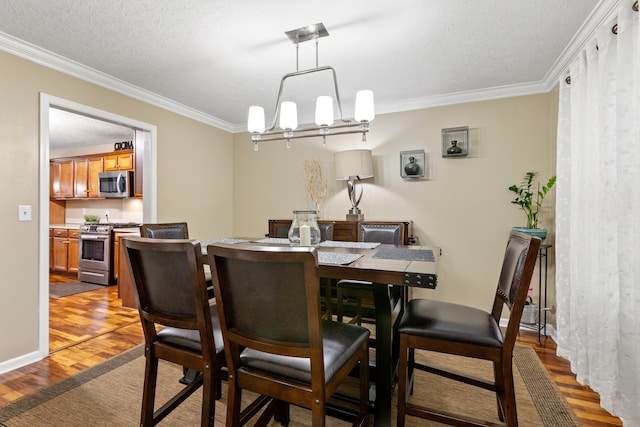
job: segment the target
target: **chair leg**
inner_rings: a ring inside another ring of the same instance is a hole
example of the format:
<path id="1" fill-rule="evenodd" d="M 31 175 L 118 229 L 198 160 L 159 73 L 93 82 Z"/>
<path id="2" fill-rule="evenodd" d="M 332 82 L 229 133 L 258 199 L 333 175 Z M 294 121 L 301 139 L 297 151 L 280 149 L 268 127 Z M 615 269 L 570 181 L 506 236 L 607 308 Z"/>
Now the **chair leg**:
<path id="1" fill-rule="evenodd" d="M 336 295 L 337 302 L 336 306 L 337 322 L 343 322 L 343 300 L 342 291 L 340 286 L 337 286 Z"/>
<path id="2" fill-rule="evenodd" d="M 513 378 L 512 362 L 510 361 L 502 363 L 501 372 L 501 382 L 499 386 L 502 390 L 504 414 L 505 422 L 507 426 L 518 426 L 515 388 Z"/>
<path id="3" fill-rule="evenodd" d="M 413 355 L 413 349 L 408 350 L 408 339 L 404 334 L 400 334 L 399 353 L 398 378 L 397 417 L 397 427 L 405 427 L 407 392 L 407 385 L 410 366 L 408 366 L 408 359 L 410 354 Z"/>
<path id="4" fill-rule="evenodd" d="M 203 381 L 203 390 L 201 422 L 202 427 L 214 427 L 215 419 L 215 404 L 216 396 L 213 389 L 216 387 L 216 373 L 210 370 L 212 368 L 205 368 L 205 371 Z"/>
<path id="5" fill-rule="evenodd" d="M 152 356 L 147 352 L 145 368 L 145 379 L 143 389 L 143 394 L 141 416 L 141 420 L 140 422 L 141 426 L 153 426 L 154 422 L 153 418 L 154 412 L 154 406 L 156 390 L 158 369 L 158 359 Z"/>
<path id="6" fill-rule="evenodd" d="M 234 379 L 230 373 L 228 381 L 227 412 L 227 419 L 225 425 L 231 427 L 239 427 L 241 424 L 240 417 L 241 419 L 241 405 L 242 389 L 238 387 L 235 383 L 235 377 Z"/>

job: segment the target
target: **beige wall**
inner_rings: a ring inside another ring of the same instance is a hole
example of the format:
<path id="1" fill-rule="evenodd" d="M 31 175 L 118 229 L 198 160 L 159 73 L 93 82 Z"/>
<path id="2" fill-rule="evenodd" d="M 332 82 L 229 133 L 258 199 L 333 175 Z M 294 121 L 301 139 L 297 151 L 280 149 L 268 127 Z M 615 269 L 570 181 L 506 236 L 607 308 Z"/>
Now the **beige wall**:
<path id="1" fill-rule="evenodd" d="M 3 220 L 0 224 L 0 270 L 3 276 L 0 287 L 0 363 L 37 351 L 39 304 L 38 295 L 39 187 L 39 93 L 44 93 L 157 126 L 157 221 L 185 220 L 189 222 L 190 232 L 195 236 L 229 236 L 233 230 L 231 177 L 233 168 L 233 137 L 229 133 L 60 73 L 0 51 L 0 157 L 3 163 L 0 173 L 2 183 L 0 208 Z M 17 206 L 23 204 L 32 205 L 33 222 L 17 222 Z"/>
<path id="2" fill-rule="evenodd" d="M 334 181 L 333 152 L 367 147 L 373 151 L 375 178 L 366 181 L 361 206 L 367 220 L 411 220 L 420 243 L 441 247 L 443 252 L 439 269 L 439 286 L 435 291 L 423 290 L 415 294 L 490 309 L 508 233 L 512 226 L 525 226 L 525 215 L 513 205 L 507 187 L 520 181 L 526 171 L 535 170 L 547 177 L 554 173 L 555 155 L 554 135 L 557 93 L 553 93 L 455 105 L 379 116 L 372 123 L 367 143 L 362 143 L 357 135 L 330 137 L 324 147 L 318 139 L 293 141 L 292 149 L 286 149 L 283 142 L 264 142 L 255 153 L 248 134 L 235 134 L 234 203 L 234 230 L 237 235 L 255 236 L 266 234 L 268 218 L 291 218 L 293 209 L 313 208 L 305 188 L 304 161 L 315 155 L 320 161 L 328 178 L 329 195 L 321 210 L 321 218 L 342 220 L 350 206 L 344 181 Z M 469 158 L 442 158 L 441 153 L 441 128 L 470 126 L 471 151 Z M 427 154 L 428 180 L 403 180 L 400 176 L 399 151 L 424 149 Z M 544 226 L 552 223 L 553 205 L 549 203 L 541 221 Z"/>

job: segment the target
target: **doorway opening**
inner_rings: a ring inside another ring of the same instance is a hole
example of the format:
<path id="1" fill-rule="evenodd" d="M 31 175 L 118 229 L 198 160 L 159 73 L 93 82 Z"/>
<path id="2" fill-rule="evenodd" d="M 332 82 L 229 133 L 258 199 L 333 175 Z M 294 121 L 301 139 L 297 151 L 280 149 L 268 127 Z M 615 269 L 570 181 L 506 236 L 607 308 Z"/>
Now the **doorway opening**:
<path id="1" fill-rule="evenodd" d="M 90 118 L 130 129 L 136 134 L 136 138 L 142 138 L 144 162 L 143 175 L 142 222 L 155 222 L 157 217 L 157 192 L 156 188 L 157 174 L 156 148 L 157 144 L 157 127 L 153 125 L 77 103 L 45 94 L 40 94 L 40 148 L 39 235 L 39 325 L 38 352 L 40 357 L 46 357 L 49 353 L 49 223 L 50 173 L 49 163 L 51 151 L 51 112 L 65 111 L 73 113 L 85 118 Z"/>

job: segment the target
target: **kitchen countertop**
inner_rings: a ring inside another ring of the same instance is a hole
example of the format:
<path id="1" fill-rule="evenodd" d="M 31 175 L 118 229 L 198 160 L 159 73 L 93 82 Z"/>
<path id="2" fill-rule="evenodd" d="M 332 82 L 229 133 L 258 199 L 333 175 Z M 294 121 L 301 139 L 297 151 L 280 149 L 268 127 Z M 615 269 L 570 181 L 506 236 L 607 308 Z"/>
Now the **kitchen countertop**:
<path id="1" fill-rule="evenodd" d="M 55 228 L 58 229 L 73 229 L 78 230 L 81 224 L 69 223 L 65 223 L 67 224 L 50 224 L 49 227 L 51 229 Z"/>

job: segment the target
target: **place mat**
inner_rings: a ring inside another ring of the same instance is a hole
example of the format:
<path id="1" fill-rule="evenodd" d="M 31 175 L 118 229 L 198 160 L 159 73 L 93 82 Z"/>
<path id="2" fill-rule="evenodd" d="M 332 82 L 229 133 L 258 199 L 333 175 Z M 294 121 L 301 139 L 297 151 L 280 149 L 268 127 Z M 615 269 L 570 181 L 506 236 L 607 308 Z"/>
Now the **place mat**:
<path id="1" fill-rule="evenodd" d="M 373 242 L 352 242 L 336 241 L 332 241 L 328 240 L 320 243 L 320 247 L 328 247 L 343 248 L 366 249 L 373 249 L 379 246 L 381 243 Z"/>
<path id="2" fill-rule="evenodd" d="M 209 244 L 218 243 L 232 244 L 245 243 L 251 241 L 246 239 L 228 238 L 217 238 L 219 239 L 199 240 L 194 241 L 196 242 L 200 242 L 201 246 L 204 247 L 208 246 Z"/>
<path id="3" fill-rule="evenodd" d="M 322 251 L 318 251 L 318 262 L 321 264 L 346 265 L 358 259 L 364 255 L 360 254 L 340 253 Z"/>
<path id="4" fill-rule="evenodd" d="M 411 261 L 420 261 L 435 262 L 435 258 L 432 250 L 393 248 L 381 248 L 372 258 L 387 259 L 391 259 Z"/>
<path id="5" fill-rule="evenodd" d="M 289 239 L 285 238 L 266 238 L 264 239 L 256 240 L 252 240 L 252 242 L 256 243 L 277 244 L 289 244 Z"/>

